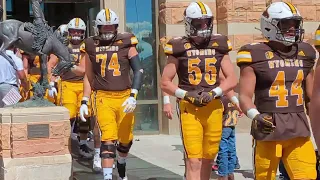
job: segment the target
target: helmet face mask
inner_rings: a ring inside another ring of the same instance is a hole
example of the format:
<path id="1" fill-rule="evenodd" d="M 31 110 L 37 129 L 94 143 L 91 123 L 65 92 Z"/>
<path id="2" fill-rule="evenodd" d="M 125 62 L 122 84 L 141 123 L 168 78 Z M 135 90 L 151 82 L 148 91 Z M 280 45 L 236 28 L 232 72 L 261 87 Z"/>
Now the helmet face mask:
<path id="1" fill-rule="evenodd" d="M 77 44 L 81 43 L 82 39 L 83 40 L 85 36 L 85 31 L 80 29 L 68 29 L 68 33 L 70 37 L 70 42 L 73 44 Z"/>
<path id="2" fill-rule="evenodd" d="M 197 36 L 201 37 L 206 38 L 210 36 L 211 36 L 213 27 L 212 21 L 212 17 L 208 17 L 210 18 L 206 18 L 192 19 L 190 21 L 191 26 L 190 27 L 190 36 Z"/>
<path id="3" fill-rule="evenodd" d="M 85 22 L 82 19 L 78 18 L 73 18 L 68 24 L 68 39 L 69 39 L 71 44 L 77 45 L 81 43 L 85 38 L 86 28 Z"/>
<path id="4" fill-rule="evenodd" d="M 185 19 L 185 24 L 186 34 L 192 42 L 194 44 L 198 46 L 200 46 L 206 43 L 210 40 L 213 30 L 213 16 L 211 11 L 209 7 L 205 4 L 201 2 L 192 2 L 186 9 L 184 13 Z"/>
<path id="5" fill-rule="evenodd" d="M 280 41 L 284 41 L 286 45 L 292 45 L 292 44 L 301 42 L 303 40 L 304 32 L 303 25 L 303 21 L 301 17 L 296 17 L 298 18 L 287 18 L 278 20 L 278 22 L 277 26 L 278 30 L 276 38 Z"/>
<path id="6" fill-rule="evenodd" d="M 111 40 L 116 36 L 117 32 L 118 25 L 98 25 L 97 27 L 99 32 L 99 36 L 104 40 L 108 40 L 107 41 Z"/>

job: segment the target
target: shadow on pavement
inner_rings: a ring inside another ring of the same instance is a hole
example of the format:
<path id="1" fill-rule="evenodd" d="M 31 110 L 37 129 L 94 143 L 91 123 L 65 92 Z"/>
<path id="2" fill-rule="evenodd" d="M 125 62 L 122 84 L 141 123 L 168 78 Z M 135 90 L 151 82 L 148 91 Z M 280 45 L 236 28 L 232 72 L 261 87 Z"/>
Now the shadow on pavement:
<path id="1" fill-rule="evenodd" d="M 181 180 L 183 177 L 172 172 L 152 164 L 136 157 L 130 154 L 129 155 L 127 161 L 127 167 L 128 179 L 133 180 Z M 77 139 L 73 133 L 71 140 L 72 148 L 71 146 L 71 151 L 73 159 L 73 172 L 75 180 L 103 180 L 102 173 L 97 174 L 97 173 L 92 172 L 92 160 L 85 159 L 79 158 L 78 149 L 79 144 Z M 93 144 L 91 141 L 88 145 L 93 149 Z M 117 175 L 117 171 L 118 170 L 114 169 L 114 174 Z M 113 179 L 118 179 L 115 175 Z M 182 149 L 183 152 L 183 146 Z"/>

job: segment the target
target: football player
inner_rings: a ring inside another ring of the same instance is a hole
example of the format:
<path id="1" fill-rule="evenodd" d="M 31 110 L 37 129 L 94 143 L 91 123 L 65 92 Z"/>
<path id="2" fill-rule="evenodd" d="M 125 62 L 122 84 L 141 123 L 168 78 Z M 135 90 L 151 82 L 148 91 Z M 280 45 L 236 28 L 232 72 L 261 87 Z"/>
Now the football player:
<path id="1" fill-rule="evenodd" d="M 26 73 L 28 77 L 28 80 L 30 84 L 29 87 L 32 88 L 32 84 L 38 82 L 40 78 L 40 57 L 38 56 L 32 55 L 28 53 L 23 51 L 24 50 L 19 50 L 22 57 L 24 68 Z M 33 98 L 33 91 L 31 90 L 26 93 L 21 94 L 23 98 L 22 99 L 23 101 L 31 98 L 32 96 Z M 48 96 L 48 89 L 47 91 L 44 98 L 48 100 L 53 103 L 55 102 L 55 99 L 52 98 Z M 48 78 L 50 78 L 49 76 Z"/>
<path id="2" fill-rule="evenodd" d="M 320 116 L 319 112 L 320 112 L 319 108 L 320 106 L 320 96 L 319 92 L 320 88 L 320 66 L 318 66 L 320 62 L 318 60 L 314 75 L 314 81 L 312 95 L 310 104 L 309 109 L 310 107 L 310 119 L 311 125 L 313 132 L 314 137 L 317 147 L 320 147 L 320 131 L 319 129 L 320 125 L 320 121 L 318 120 Z M 318 52 L 320 52 L 320 24 L 317 30 L 316 29 L 315 38 L 315 47 Z"/>
<path id="3" fill-rule="evenodd" d="M 303 25 L 303 20 L 297 8 L 288 2 L 274 2 L 265 10 L 261 16 L 260 22 L 262 34 L 269 41 L 258 43 L 254 43 L 242 46 L 239 50 L 237 56 L 237 64 L 240 68 L 240 104 L 241 108 L 252 121 L 251 133 L 254 139 L 254 173 L 255 179 L 275 179 L 280 159 L 282 160 L 287 171 L 291 179 L 316 179 L 316 160 L 313 145 L 310 139 L 310 129 L 304 108 L 305 96 L 310 97 L 312 90 L 312 69 L 315 63 L 316 56 L 316 52 L 311 45 L 302 41 L 304 32 Z M 252 100 L 253 95 L 255 99 L 254 104 Z"/>
<path id="4" fill-rule="evenodd" d="M 165 52 L 168 57 L 168 62 L 163 71 L 161 82 L 161 88 L 167 94 L 176 96 L 179 100 L 179 113 L 181 124 L 181 131 L 185 153 L 187 170 L 186 174 L 186 178 L 190 180 L 209 179 L 211 172 L 211 163 L 218 151 L 221 137 L 222 125 L 222 118 L 223 106 L 219 98 L 221 95 L 226 93 L 235 87 L 237 83 L 236 77 L 228 53 L 232 48 L 227 36 L 216 34 L 212 35 L 213 25 L 213 16 L 209 7 L 205 4 L 201 2 L 192 2 L 186 9 L 184 13 L 185 21 L 186 36 L 172 39 L 166 44 Z M 220 68 L 227 79 L 220 83 L 219 76 Z M 179 80 L 179 86 L 175 85 L 172 81 L 176 74 L 178 74 Z"/>
<path id="5" fill-rule="evenodd" d="M 70 118 L 71 124 L 78 123 L 78 131 L 80 135 L 79 139 L 80 139 L 79 153 L 81 157 L 88 158 L 92 158 L 93 154 L 87 143 L 88 133 L 90 129 L 90 121 L 85 122 L 77 121 L 78 113 L 81 105 L 81 101 L 83 94 L 83 79 L 85 71 L 85 62 L 84 58 L 85 52 L 84 42 L 86 30 L 86 25 L 84 21 L 80 18 L 74 18 L 67 23 L 67 34 L 61 29 L 60 30 L 63 36 L 67 35 L 68 41 L 68 48 L 70 49 L 71 53 L 75 60 L 75 65 L 73 69 L 68 71 L 60 76 L 61 79 L 59 91 L 60 95 L 60 99 L 59 100 L 60 104 L 68 109 L 70 113 Z M 55 77 L 51 78 L 49 94 L 52 98 L 57 95 L 57 91 L 55 87 Z M 49 62 L 52 66 L 58 62 L 58 58 L 51 58 Z"/>
<path id="6" fill-rule="evenodd" d="M 61 25 L 57 28 L 56 33 L 59 33 L 57 34 L 64 39 L 62 39 L 63 41 L 63 45 L 64 43 L 67 47 L 69 43 L 68 36 L 68 24 L 63 24 Z"/>
<path id="7" fill-rule="evenodd" d="M 80 110 L 80 115 L 82 120 L 87 121 L 83 116 L 87 114 L 88 108 L 87 104 L 90 96 L 91 88 L 94 92 L 92 100 L 92 104 L 95 116 L 99 125 L 101 132 L 101 142 L 100 155 L 102 159 L 103 174 L 105 180 L 112 180 L 112 169 L 114 160 L 118 151 L 117 167 L 120 179 L 127 179 L 126 174 L 126 159 L 133 142 L 134 112 L 136 105 L 136 98 L 142 83 L 143 70 L 140 61 L 136 46 L 138 42 L 137 38 L 131 33 L 118 33 L 119 18 L 113 10 L 107 8 L 102 10 L 97 14 L 95 22 L 99 35 L 86 39 L 86 77 L 88 80 L 90 85 L 84 87 L 84 96 Z M 132 68 L 134 77 L 131 85 L 130 72 Z"/>

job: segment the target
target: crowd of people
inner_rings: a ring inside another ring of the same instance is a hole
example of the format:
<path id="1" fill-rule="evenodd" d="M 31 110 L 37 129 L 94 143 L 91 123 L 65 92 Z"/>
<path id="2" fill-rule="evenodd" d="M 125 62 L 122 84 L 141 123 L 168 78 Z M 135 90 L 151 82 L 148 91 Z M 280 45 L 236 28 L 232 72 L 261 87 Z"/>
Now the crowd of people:
<path id="1" fill-rule="evenodd" d="M 317 179 L 317 155 L 310 139 L 311 133 L 307 117 L 309 108 L 313 130 L 318 133 L 316 121 L 318 102 L 320 106 L 319 85 L 320 71 L 314 71 L 316 60 L 316 50 L 320 51 L 320 29 L 317 33 L 315 47 L 303 41 L 303 18 L 295 6 L 287 2 L 275 2 L 268 6 L 260 18 L 261 31 L 266 41 L 243 45 L 238 51 L 236 59 L 240 72 L 239 84 L 229 55 L 233 47 L 227 36 L 213 33 L 213 13 L 207 5 L 201 2 L 191 2 L 184 12 L 186 36 L 171 38 L 164 47 L 164 52 L 167 56 L 167 63 L 162 72 L 160 85 L 163 92 L 164 114 L 171 119 L 173 114 L 169 96 L 177 97 L 177 111 L 181 126 L 181 135 L 184 148 L 185 168 L 185 180 L 210 180 L 213 162 L 216 158 L 216 169 L 221 180 L 234 180 L 234 171 L 239 165 L 236 153 L 236 143 L 235 128 L 239 117 L 244 114 L 252 120 L 251 133 L 253 140 L 253 172 L 255 179 L 275 179 L 279 163 L 286 179 Z M 133 143 L 134 111 L 137 103 L 137 96 L 143 80 L 143 71 L 136 47 L 138 40 L 133 33 L 118 32 L 119 18 L 113 10 L 106 8 L 97 13 L 95 23 L 95 36 L 86 37 L 86 24 L 81 18 L 74 18 L 67 24 L 61 25 L 57 30 L 74 58 L 74 66 L 68 71 L 59 76 L 52 75 L 51 71 L 60 60 L 54 54 L 48 57 L 49 86 L 45 98 L 55 104 L 66 107 L 70 113 L 70 124 L 78 134 L 79 146 L 79 153 L 83 158 L 93 159 L 93 171 L 103 173 L 104 180 L 111 180 L 115 163 L 120 180 L 127 179 L 126 166 L 127 156 Z M 14 65 L 0 56 L 0 97 L 3 100 L 12 88 L 22 96 L 20 102 L 32 98 L 31 84 L 37 82 L 40 77 L 39 57 L 22 51 L 13 46 L 7 49 L 6 54 L 13 59 Z M 94 150 L 88 146 L 88 136 L 92 130 L 94 137 Z M 234 90 L 238 83 L 239 87 L 239 100 Z M 175 84 L 172 79 L 178 74 L 179 83 Z M 0 107 L 4 107 L 5 102 L 1 100 Z M 133 79 L 129 72 L 133 71 Z M 320 140 L 315 136 L 316 142 Z"/>

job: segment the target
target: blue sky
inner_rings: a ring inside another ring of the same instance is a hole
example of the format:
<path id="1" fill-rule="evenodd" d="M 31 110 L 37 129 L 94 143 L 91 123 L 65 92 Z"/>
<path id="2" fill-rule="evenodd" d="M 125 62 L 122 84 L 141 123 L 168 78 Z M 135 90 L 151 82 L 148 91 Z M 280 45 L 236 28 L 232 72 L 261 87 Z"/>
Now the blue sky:
<path id="1" fill-rule="evenodd" d="M 152 22 L 152 0 L 126 0 L 126 21 L 127 23 L 138 22 L 144 22 L 142 21 Z M 137 11 L 138 13 L 138 14 L 136 13 Z"/>

